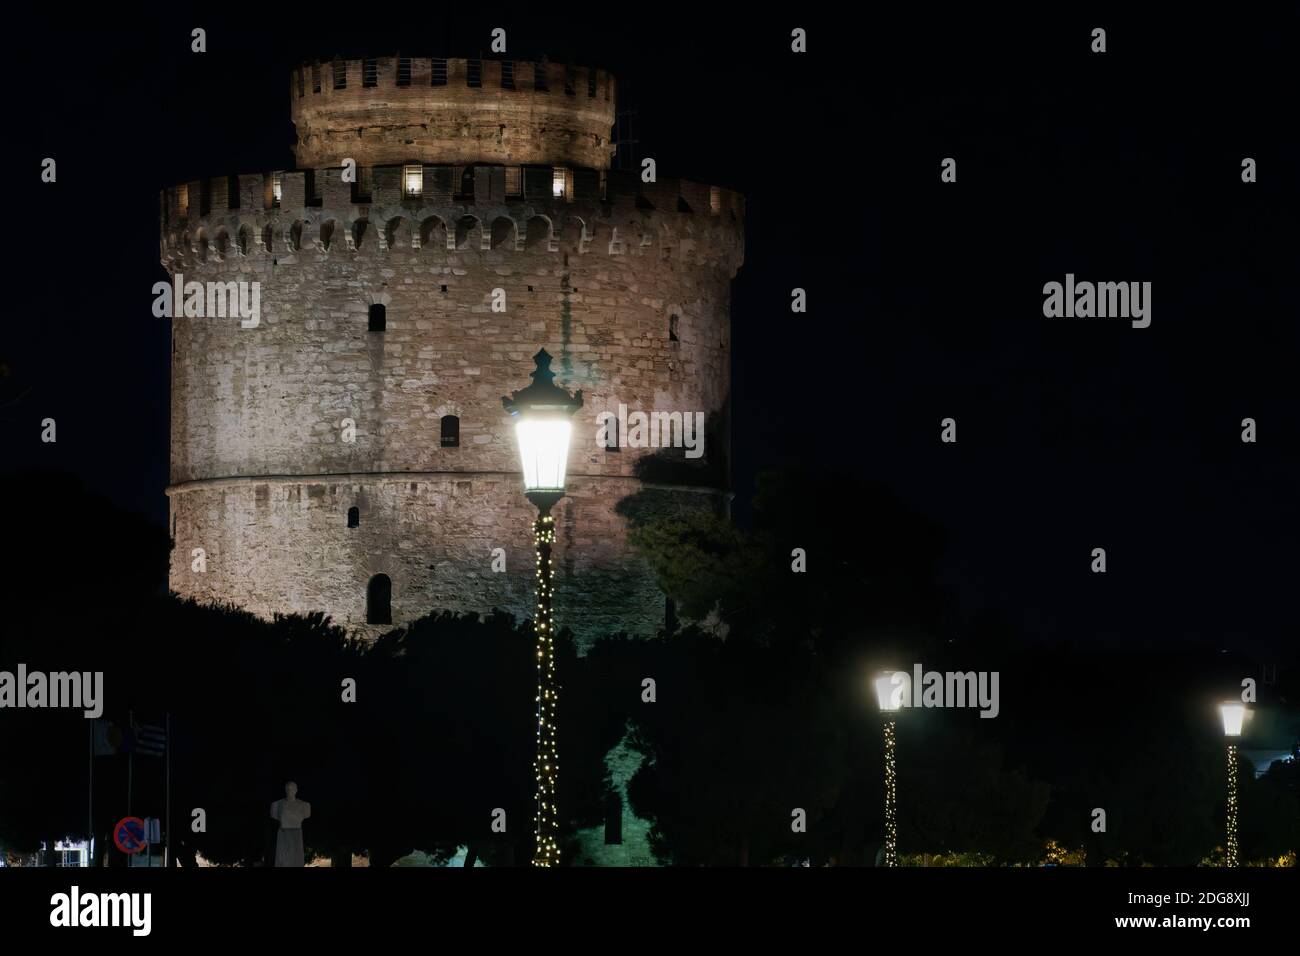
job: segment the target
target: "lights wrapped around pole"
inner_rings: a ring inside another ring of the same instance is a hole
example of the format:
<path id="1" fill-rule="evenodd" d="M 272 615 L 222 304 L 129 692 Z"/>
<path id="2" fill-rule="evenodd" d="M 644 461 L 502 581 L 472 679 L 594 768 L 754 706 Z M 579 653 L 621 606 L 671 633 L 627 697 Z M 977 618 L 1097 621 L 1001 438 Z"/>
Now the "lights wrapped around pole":
<path id="1" fill-rule="evenodd" d="M 1228 776 L 1228 787 L 1226 821 L 1226 841 L 1225 866 L 1234 868 L 1238 866 L 1238 834 L 1237 753 L 1236 744 L 1229 744 L 1227 748 Z"/>
<path id="2" fill-rule="evenodd" d="M 884 866 L 889 867 L 898 867 L 897 846 L 896 793 L 896 717 L 910 689 L 908 676 L 905 672 L 885 670 L 876 677 L 874 684 L 878 707 L 884 715 L 885 767 L 885 819 Z"/>
<path id="3" fill-rule="evenodd" d="M 896 803 L 896 764 L 895 759 L 896 729 L 894 717 L 890 716 L 886 719 L 884 728 L 885 746 L 885 832 L 884 863 L 886 867 L 898 867 L 897 846 Z"/>
<path id="4" fill-rule="evenodd" d="M 537 605 L 534 622 L 535 627 L 538 686 L 536 705 L 537 720 L 535 769 L 536 799 L 536 842 L 533 866 L 553 866 L 559 863 L 559 851 L 556 836 L 558 829 L 556 794 L 559 766 L 557 732 L 558 684 L 556 677 L 552 606 L 552 546 L 555 540 L 554 517 L 547 514 L 538 516 L 534 526 L 534 540 L 537 568 Z"/>
<path id="5" fill-rule="evenodd" d="M 1229 740 L 1227 749 L 1228 790 L 1227 794 L 1225 867 L 1238 867 L 1238 791 L 1237 782 L 1238 750 L 1235 740 L 1241 736 L 1247 712 L 1246 706 L 1241 701 L 1227 701 L 1220 705 L 1225 737 Z"/>
<path id="6" fill-rule="evenodd" d="M 583 404 L 581 389 L 573 395 L 554 384 L 550 355 L 543 348 L 534 357 L 533 384 L 502 399 L 504 408 L 516 419 L 516 433 L 527 498 L 539 509 L 533 532 L 537 566 L 537 605 L 534 617 L 537 674 L 535 779 L 536 783 L 536 842 L 532 865 L 547 867 L 559 864 L 557 791 L 559 765 L 557 732 L 558 692 L 555 653 L 555 626 L 552 611 L 553 579 L 552 549 L 555 541 L 555 522 L 549 511 L 564 495 L 572 416 Z"/>

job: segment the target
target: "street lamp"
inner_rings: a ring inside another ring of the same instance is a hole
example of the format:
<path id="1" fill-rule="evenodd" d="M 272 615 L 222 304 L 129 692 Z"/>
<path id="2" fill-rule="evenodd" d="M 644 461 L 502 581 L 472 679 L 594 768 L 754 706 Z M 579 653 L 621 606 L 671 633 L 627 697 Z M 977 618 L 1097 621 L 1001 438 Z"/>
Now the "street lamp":
<path id="1" fill-rule="evenodd" d="M 1245 705 L 1239 701 L 1229 701 L 1221 704 L 1220 709 L 1223 722 L 1225 736 L 1228 740 L 1227 751 L 1227 761 L 1228 777 L 1226 866 L 1235 868 L 1238 864 L 1238 838 L 1237 747 L 1234 741 L 1241 736 L 1244 722 L 1247 711 Z"/>
<path id="2" fill-rule="evenodd" d="M 896 739 L 895 714 L 901 709 L 907 676 L 905 672 L 885 671 L 875 679 L 875 689 L 879 708 L 885 716 L 884 727 L 885 755 L 885 831 L 884 864 L 887 868 L 898 866 L 897 851 L 896 805 L 896 768 L 895 755 Z"/>
<path id="3" fill-rule="evenodd" d="M 533 529 L 537 568 L 537 606 L 534 618 L 538 688 L 536 700 L 537 729 L 535 766 L 536 794 L 536 839 L 533 866 L 551 866 L 559 864 L 557 835 L 558 817 L 556 802 L 558 767 L 557 726 L 558 683 L 556 678 L 552 592 L 553 569 L 551 555 L 555 532 L 551 509 L 564 495 L 572 416 L 583 404 L 581 389 L 573 395 L 553 383 L 555 373 L 549 368 L 553 357 L 542 348 L 534 357 L 536 368 L 531 374 L 532 384 L 501 399 L 504 407 L 516 420 L 516 435 L 526 494 L 539 512 Z"/>

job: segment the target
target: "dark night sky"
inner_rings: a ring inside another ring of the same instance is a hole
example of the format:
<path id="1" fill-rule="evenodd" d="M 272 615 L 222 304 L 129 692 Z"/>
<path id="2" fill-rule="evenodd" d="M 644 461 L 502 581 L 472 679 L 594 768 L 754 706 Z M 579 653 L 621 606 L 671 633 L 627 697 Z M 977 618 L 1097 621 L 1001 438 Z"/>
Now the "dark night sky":
<path id="1" fill-rule="evenodd" d="M 733 444 L 740 519 L 756 471 L 781 464 L 839 469 L 881 482 L 948 532 L 942 580 L 958 594 L 962 617 L 998 608 L 1028 635 L 1169 646 L 1200 637 L 1243 648 L 1294 643 L 1300 473 L 1296 213 L 1295 14 L 1266 8 L 1195 21 L 1146 23 L 1100 8 L 1003 20 L 927 13 L 911 22 L 763 13 L 758 5 L 731 22 L 671 8 L 609 5 L 590 18 L 568 3 L 538 15 L 473 18 L 422 9 L 400 24 L 395 6 L 365 26 L 356 12 L 257 16 L 167 15 L 131 22 L 30 24 L 25 36 L 31 115 L 12 128 L 10 229 L 23 267 L 0 350 L 25 398 L 0 412 L 6 466 L 68 468 L 125 507 L 165 521 L 169 328 L 149 312 L 158 278 L 157 190 L 187 179 L 292 167 L 287 76 L 297 61 L 339 55 L 470 55 L 487 50 L 489 29 L 506 27 L 512 55 L 605 66 L 619 77 L 623 107 L 638 110 L 639 155 L 655 156 L 660 173 L 741 189 L 748 199 L 747 260 L 733 288 Z M 1153 325 L 1141 331 L 1122 321 L 1051 321 L 1042 316 L 1042 285 L 1071 271 L 1081 279 L 1153 282 Z M 790 316 L 790 288 L 808 289 L 810 314 Z M 809 29 L 811 53 L 788 52 L 793 25 Z M 58 158 L 58 185 L 38 183 L 39 159 Z M 1088 53 L 1091 27 L 1108 28 L 1109 53 Z M 939 183 L 941 157 L 958 158 L 958 184 Z M 1109 574 L 1088 573 L 1089 551 L 1107 548 Z M 207 28 L 209 53 L 189 53 L 189 29 Z M 39 443 L 39 420 L 58 419 L 58 445 Z M 939 443 L 939 420 L 958 419 L 958 445 Z M 1240 183 L 1241 157 L 1258 159 L 1260 183 Z M 1241 444 L 1239 421 L 1259 421 L 1259 444 Z"/>

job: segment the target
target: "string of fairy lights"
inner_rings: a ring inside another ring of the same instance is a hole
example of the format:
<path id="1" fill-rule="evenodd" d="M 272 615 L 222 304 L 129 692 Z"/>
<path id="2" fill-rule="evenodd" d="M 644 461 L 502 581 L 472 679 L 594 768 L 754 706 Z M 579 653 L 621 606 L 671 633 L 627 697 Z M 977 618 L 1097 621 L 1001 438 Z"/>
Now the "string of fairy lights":
<path id="1" fill-rule="evenodd" d="M 886 719 L 884 727 L 885 751 L 885 833 L 884 864 L 888 867 L 898 866 L 897 847 L 896 803 L 896 766 L 895 759 L 896 727 L 894 719 Z"/>
<path id="2" fill-rule="evenodd" d="M 1238 833 L 1237 746 L 1230 743 L 1227 748 L 1228 772 L 1227 823 L 1226 867 L 1238 867 Z"/>
<path id="3" fill-rule="evenodd" d="M 537 606 L 535 621 L 538 687 L 537 698 L 537 742 L 534 768 L 536 785 L 536 845 L 532 864 L 541 867 L 557 866 L 560 858 L 557 840 L 558 818 L 556 799 L 558 772 L 557 718 L 558 690 L 556 675 L 552 609 L 552 590 L 553 570 L 551 554 L 555 538 L 555 520 L 549 514 L 538 518 L 534 527 L 534 542 L 537 564 Z"/>

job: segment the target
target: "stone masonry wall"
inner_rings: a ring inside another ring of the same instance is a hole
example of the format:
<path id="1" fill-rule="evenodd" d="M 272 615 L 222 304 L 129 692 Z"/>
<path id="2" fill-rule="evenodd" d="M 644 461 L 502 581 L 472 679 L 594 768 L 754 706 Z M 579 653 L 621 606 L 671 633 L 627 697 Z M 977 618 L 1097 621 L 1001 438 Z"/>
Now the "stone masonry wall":
<path id="1" fill-rule="evenodd" d="M 725 424 L 729 387 L 729 283 L 742 257 L 738 198 L 684 182 L 641 189 L 612 177 L 606 201 L 546 199 L 460 203 L 393 196 L 385 171 L 376 170 L 376 203 L 350 203 L 330 184 L 319 207 L 306 202 L 301 173 L 283 173 L 281 203 L 265 204 L 262 177 L 240 177 L 237 199 L 221 180 L 164 192 L 162 261 L 186 281 L 259 282 L 261 315 L 258 328 L 241 328 L 237 317 L 173 319 L 171 501 L 174 539 L 172 589 L 198 598 L 234 602 L 259 613 L 321 610 L 364 632 L 365 583 L 374 572 L 391 576 L 395 625 L 438 608 L 484 611 L 497 605 L 527 617 L 532 587 L 531 510 L 522 493 L 511 423 L 500 397 L 525 385 L 538 346 L 551 351 L 559 385 L 584 391 L 569 460 L 571 497 L 559 509 L 557 616 L 585 641 L 615 629 L 649 634 L 663 622 L 663 600 L 648 572 L 629 551 L 617 503 L 640 489 L 641 464 L 658 450 L 597 448 L 596 413 L 608 409 L 702 412 Z M 672 497 L 684 507 L 720 507 L 724 486 L 712 479 L 713 493 L 682 489 Z M 444 414 L 460 417 L 460 447 L 441 448 L 438 423 Z M 711 434 L 704 461 L 725 464 L 726 428 Z M 386 308 L 386 331 L 368 332 L 368 309 L 378 302 Z M 507 574 L 490 571 L 492 547 L 507 549 Z M 207 550 L 206 574 L 189 570 L 194 547 Z M 494 289 L 504 290 L 506 311 L 492 311 Z M 360 527 L 346 528 L 347 509 L 360 508 Z M 343 441 L 344 419 L 355 422 L 355 442 Z"/>
<path id="2" fill-rule="evenodd" d="M 234 602 L 263 617 L 278 612 L 323 610 L 354 633 L 375 637 L 391 627 L 366 625 L 366 588 L 371 575 L 386 574 L 392 581 L 393 622 L 410 621 L 434 610 L 484 613 L 498 607 L 524 619 L 530 617 L 534 590 L 531 526 L 536 510 L 525 500 L 517 476 L 414 476 L 384 479 L 361 476 L 323 481 L 241 479 L 189 485 L 170 493 L 175 542 L 170 584 L 176 592 L 206 602 Z M 646 566 L 628 551 L 623 520 L 611 510 L 614 503 L 641 486 L 633 479 L 580 478 L 571 483 L 569 496 L 554 511 L 559 529 L 555 553 L 557 622 L 574 630 L 582 648 L 597 636 L 617 632 L 650 633 L 663 624 L 664 600 Z M 716 495 L 677 491 L 681 508 L 717 508 Z M 193 546 L 205 549 L 206 569 L 202 574 L 191 569 Z M 492 551 L 505 550 L 505 572 L 493 571 Z M 347 527 L 347 511 L 355 505 L 360 511 L 359 526 Z"/>

